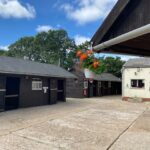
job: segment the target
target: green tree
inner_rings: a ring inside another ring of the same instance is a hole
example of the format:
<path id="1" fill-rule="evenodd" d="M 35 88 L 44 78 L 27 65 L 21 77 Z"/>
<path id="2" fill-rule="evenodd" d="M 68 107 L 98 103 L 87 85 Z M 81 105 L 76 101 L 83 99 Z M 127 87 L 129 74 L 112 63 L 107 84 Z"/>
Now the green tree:
<path id="1" fill-rule="evenodd" d="M 76 57 L 76 52 L 79 50 L 85 50 L 85 51 L 89 48 L 90 42 L 86 41 L 86 42 L 82 44 L 77 46 L 75 44 L 74 46 L 66 56 L 66 59 L 64 67 L 66 67 L 64 68 L 71 70 L 69 69 L 73 69 L 74 65 L 80 60 Z"/>
<path id="2" fill-rule="evenodd" d="M 56 64 L 60 64 L 60 66 L 64 67 L 66 64 L 66 49 L 71 48 L 71 49 L 75 47 L 75 43 L 74 40 L 70 39 L 66 31 L 64 30 L 50 30 L 47 32 L 43 32 L 38 34 L 34 37 L 26 37 L 22 38 L 13 44 L 9 46 L 9 56 L 16 57 L 22 57 L 20 58 L 26 57 L 30 60 L 36 61 L 44 63 Z"/>
<path id="3" fill-rule="evenodd" d="M 7 51 L 3 50 L 0 49 L 0 56 L 7 56 Z"/>
<path id="4" fill-rule="evenodd" d="M 66 54 L 66 58 L 64 64 L 64 68 L 68 70 L 74 69 L 72 68 L 74 67 L 76 60 L 76 48 L 72 49 L 67 49 L 70 51 Z"/>
<path id="5" fill-rule="evenodd" d="M 122 61 L 120 57 L 115 57 L 117 58 L 111 57 L 105 57 L 107 58 L 103 58 L 101 59 L 105 67 L 104 72 L 110 73 L 113 74 L 118 77 L 121 77 L 121 70 L 125 62 L 126 61 Z"/>
<path id="6" fill-rule="evenodd" d="M 25 37 L 23 38 L 22 38 L 17 41 L 13 44 L 9 46 L 8 56 L 9 54 L 9 56 L 22 58 L 26 57 L 30 60 L 34 60 L 35 51 L 34 48 L 34 37 Z"/>
<path id="7" fill-rule="evenodd" d="M 89 43 L 91 42 L 87 41 L 77 46 L 77 50 L 85 50 L 89 49 L 91 44 Z"/>

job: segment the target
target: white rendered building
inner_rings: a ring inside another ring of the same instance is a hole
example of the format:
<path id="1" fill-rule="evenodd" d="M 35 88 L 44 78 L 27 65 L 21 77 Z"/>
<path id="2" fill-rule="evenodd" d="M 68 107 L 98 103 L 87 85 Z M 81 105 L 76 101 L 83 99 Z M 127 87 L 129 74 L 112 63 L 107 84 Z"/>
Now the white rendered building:
<path id="1" fill-rule="evenodd" d="M 126 62 L 124 66 L 123 65 L 122 74 L 122 96 L 123 100 L 127 100 L 142 101 L 150 101 L 150 58 L 139 58 L 135 59 L 132 59 Z"/>

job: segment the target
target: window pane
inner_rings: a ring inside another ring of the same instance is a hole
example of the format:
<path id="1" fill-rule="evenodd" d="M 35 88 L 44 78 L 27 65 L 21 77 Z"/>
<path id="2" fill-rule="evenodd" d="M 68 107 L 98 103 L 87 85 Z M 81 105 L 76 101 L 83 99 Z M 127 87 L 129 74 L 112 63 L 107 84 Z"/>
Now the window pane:
<path id="1" fill-rule="evenodd" d="M 32 81 L 32 90 L 42 90 L 42 81 Z"/>
<path id="2" fill-rule="evenodd" d="M 144 81 L 142 80 L 138 80 L 138 86 L 139 88 L 143 88 L 144 86 Z"/>
<path id="3" fill-rule="evenodd" d="M 131 87 L 137 87 L 137 80 L 131 80 Z"/>
<path id="4" fill-rule="evenodd" d="M 131 80 L 131 87 L 142 88 L 144 88 L 145 84 L 144 85 L 144 80 Z"/>

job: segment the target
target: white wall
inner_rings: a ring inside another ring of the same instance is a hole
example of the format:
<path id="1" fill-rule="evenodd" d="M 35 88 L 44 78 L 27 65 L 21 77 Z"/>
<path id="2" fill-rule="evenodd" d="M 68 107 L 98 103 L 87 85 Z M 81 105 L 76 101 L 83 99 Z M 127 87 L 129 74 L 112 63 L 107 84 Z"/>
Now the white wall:
<path id="1" fill-rule="evenodd" d="M 144 98 L 150 98 L 150 68 L 139 68 L 141 69 L 135 68 L 127 68 L 129 69 L 124 69 L 122 73 L 122 96 L 125 97 L 131 97 L 135 98 L 133 97 Z M 134 79 L 144 79 L 145 87 L 143 88 L 132 88 L 131 85 L 131 80 Z"/>

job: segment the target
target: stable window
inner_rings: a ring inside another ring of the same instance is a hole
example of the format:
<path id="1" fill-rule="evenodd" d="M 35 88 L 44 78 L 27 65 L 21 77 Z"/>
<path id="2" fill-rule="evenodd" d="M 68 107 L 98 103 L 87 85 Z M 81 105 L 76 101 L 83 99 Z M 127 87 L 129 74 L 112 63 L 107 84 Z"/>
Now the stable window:
<path id="1" fill-rule="evenodd" d="M 138 80 L 131 80 L 131 87 L 134 88 L 144 88 L 145 85 L 144 80 L 140 80 L 142 79 Z"/>
<path id="2" fill-rule="evenodd" d="M 42 90 L 42 81 L 32 81 L 32 90 Z"/>

